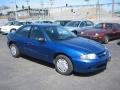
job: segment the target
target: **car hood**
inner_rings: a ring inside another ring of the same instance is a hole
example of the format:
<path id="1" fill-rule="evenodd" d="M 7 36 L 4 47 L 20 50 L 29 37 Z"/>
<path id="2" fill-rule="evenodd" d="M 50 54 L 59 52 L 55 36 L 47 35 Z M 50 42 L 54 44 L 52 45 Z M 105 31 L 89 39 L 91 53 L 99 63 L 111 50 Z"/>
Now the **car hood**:
<path id="1" fill-rule="evenodd" d="M 93 53 L 97 54 L 105 50 L 105 47 L 101 44 L 92 40 L 86 39 L 87 38 L 77 37 L 79 38 L 75 38 L 68 40 L 60 41 L 59 43 L 73 49 L 77 50 L 82 52 L 83 50 L 83 52 L 88 53 Z M 81 50 L 82 50 L 82 51 L 81 51 Z"/>

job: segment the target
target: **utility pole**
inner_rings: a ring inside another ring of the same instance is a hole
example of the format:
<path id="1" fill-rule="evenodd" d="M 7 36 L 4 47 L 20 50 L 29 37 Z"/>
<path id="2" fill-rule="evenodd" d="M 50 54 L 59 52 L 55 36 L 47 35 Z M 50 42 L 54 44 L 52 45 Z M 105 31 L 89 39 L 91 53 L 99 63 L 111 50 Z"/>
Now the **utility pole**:
<path id="1" fill-rule="evenodd" d="M 113 0 L 112 1 L 112 18 L 114 15 L 114 5 L 115 1 Z"/>
<path id="2" fill-rule="evenodd" d="M 54 1 L 55 0 L 50 0 L 50 2 L 51 8 L 52 8 Z"/>
<path id="3" fill-rule="evenodd" d="M 86 18 L 88 18 L 89 11 L 89 7 L 86 8 L 88 8 L 86 14 Z M 91 0 L 83 0 L 86 1 L 86 6 L 89 5 L 89 1 Z"/>
<path id="4" fill-rule="evenodd" d="M 44 11 L 44 0 L 40 0 L 41 8 L 40 12 L 43 20 L 45 18 Z"/>
<path id="5" fill-rule="evenodd" d="M 27 0 L 26 0 L 28 11 L 28 16 L 30 15 L 29 11 L 30 13 L 29 8 L 30 10 L 29 2 L 31 1 Z"/>
<path id="6" fill-rule="evenodd" d="M 17 7 L 16 0 L 14 0 L 14 4 L 15 12 L 15 18 L 17 21 L 18 17 L 17 12 L 17 8 L 16 5 Z"/>
<path id="7" fill-rule="evenodd" d="M 50 12 L 52 9 L 52 5 L 53 7 L 54 0 L 49 0 L 50 2 L 49 14 L 50 17 Z"/>
<path id="8" fill-rule="evenodd" d="M 100 20 L 100 5 L 99 0 L 97 0 L 96 9 L 96 16 L 97 20 Z"/>

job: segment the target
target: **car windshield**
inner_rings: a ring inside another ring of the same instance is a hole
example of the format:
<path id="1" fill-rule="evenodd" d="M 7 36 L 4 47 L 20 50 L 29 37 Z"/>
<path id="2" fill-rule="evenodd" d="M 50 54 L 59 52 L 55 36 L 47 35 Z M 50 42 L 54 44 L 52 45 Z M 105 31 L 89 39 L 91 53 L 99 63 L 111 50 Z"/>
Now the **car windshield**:
<path id="1" fill-rule="evenodd" d="M 15 23 L 11 22 L 9 22 L 4 25 L 13 25 Z"/>
<path id="2" fill-rule="evenodd" d="M 93 27 L 97 29 L 102 29 L 103 27 L 103 25 L 104 24 L 100 23 L 95 26 Z"/>
<path id="3" fill-rule="evenodd" d="M 47 27 L 45 28 L 45 32 L 46 32 L 50 39 L 55 40 L 66 40 L 71 39 L 77 37 L 75 34 L 69 31 L 61 26 L 54 26 L 52 27 Z"/>
<path id="4" fill-rule="evenodd" d="M 19 26 L 24 25 L 25 25 L 25 22 L 15 22 L 15 25 Z"/>
<path id="5" fill-rule="evenodd" d="M 74 27 L 78 27 L 81 21 L 72 21 L 70 22 L 69 22 L 65 25 L 67 26 Z"/>
<path id="6" fill-rule="evenodd" d="M 99 29 L 112 29 L 113 25 L 110 23 L 101 23 L 97 24 L 94 28 Z"/>

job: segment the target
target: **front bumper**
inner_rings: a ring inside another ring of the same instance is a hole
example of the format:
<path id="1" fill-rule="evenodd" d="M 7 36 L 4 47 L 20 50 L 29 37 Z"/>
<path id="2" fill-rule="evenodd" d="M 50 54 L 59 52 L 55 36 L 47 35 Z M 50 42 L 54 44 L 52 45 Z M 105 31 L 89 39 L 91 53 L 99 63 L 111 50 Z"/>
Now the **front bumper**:
<path id="1" fill-rule="evenodd" d="M 79 60 L 73 60 L 74 70 L 74 72 L 84 73 L 88 73 L 97 71 L 101 70 L 106 69 L 106 67 L 109 60 L 110 62 L 111 56 L 109 55 L 95 60 L 83 60 L 77 59 Z"/>

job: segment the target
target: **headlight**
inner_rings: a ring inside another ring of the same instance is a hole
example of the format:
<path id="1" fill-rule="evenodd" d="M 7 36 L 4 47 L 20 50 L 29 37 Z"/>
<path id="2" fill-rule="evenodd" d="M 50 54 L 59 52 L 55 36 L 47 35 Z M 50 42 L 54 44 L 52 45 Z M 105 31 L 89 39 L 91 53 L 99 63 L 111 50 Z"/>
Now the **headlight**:
<path id="1" fill-rule="evenodd" d="M 84 34 L 84 32 L 81 32 L 81 34 Z"/>
<path id="2" fill-rule="evenodd" d="M 96 54 L 92 53 L 92 54 L 81 55 L 80 59 L 83 60 L 92 59 L 96 59 Z"/>
<path id="3" fill-rule="evenodd" d="M 95 36 L 98 36 L 100 34 L 96 33 L 95 32 Z"/>

